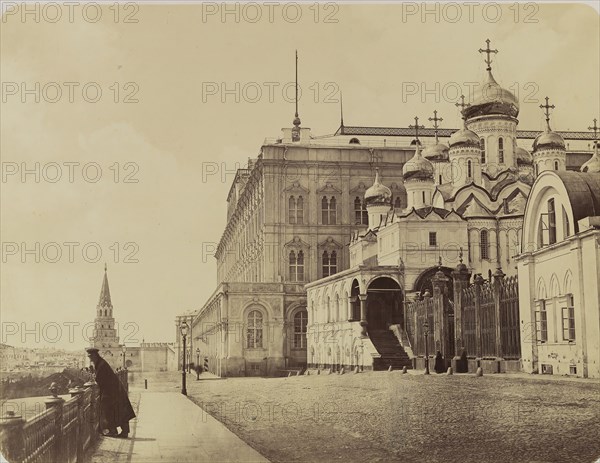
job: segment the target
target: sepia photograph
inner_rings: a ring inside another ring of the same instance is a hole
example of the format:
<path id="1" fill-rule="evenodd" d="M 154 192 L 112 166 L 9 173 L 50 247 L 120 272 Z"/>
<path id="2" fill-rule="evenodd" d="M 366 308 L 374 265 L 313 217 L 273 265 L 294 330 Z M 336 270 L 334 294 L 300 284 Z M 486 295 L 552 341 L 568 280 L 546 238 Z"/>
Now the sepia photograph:
<path id="1" fill-rule="evenodd" d="M 201 462 L 600 463 L 600 1 L 201 1 L 0 1 L 0 463 L 197 463 Z"/>

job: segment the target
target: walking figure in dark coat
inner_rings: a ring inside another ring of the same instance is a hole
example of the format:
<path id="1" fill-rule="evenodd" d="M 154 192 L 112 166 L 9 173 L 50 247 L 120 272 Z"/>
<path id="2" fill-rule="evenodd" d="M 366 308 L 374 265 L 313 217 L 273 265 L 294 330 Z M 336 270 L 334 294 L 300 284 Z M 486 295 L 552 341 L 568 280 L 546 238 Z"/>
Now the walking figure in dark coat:
<path id="1" fill-rule="evenodd" d="M 118 377 L 107 362 L 100 356 L 97 348 L 88 348 L 86 350 L 88 357 L 95 367 L 95 379 L 100 391 L 101 429 L 108 429 L 106 436 L 113 437 L 127 438 L 130 431 L 129 425 L 129 421 L 136 416 L 129 400 L 127 392 Z M 117 426 L 121 427 L 121 432 L 117 434 Z"/>
<path id="2" fill-rule="evenodd" d="M 444 372 L 445 370 L 445 365 L 443 357 L 440 351 L 437 351 L 435 359 L 434 370 L 439 374 Z"/>

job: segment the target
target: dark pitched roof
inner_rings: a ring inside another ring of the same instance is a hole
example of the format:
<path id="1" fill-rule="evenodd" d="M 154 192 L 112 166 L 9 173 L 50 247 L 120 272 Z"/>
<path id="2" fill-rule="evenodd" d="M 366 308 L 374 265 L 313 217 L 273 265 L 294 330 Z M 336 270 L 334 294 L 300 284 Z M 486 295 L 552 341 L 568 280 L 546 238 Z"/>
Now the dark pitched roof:
<path id="1" fill-rule="evenodd" d="M 554 173 L 561 179 L 566 189 L 572 208 L 575 224 L 574 223 L 575 232 L 579 231 L 577 222 L 585 217 L 594 216 L 600 216 L 600 173 L 586 173 L 566 171 L 555 171 Z"/>

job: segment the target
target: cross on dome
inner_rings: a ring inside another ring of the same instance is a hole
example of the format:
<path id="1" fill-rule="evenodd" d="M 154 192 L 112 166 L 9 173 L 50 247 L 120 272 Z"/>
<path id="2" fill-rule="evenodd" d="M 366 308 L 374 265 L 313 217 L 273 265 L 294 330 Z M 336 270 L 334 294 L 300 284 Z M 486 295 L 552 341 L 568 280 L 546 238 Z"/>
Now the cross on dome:
<path id="1" fill-rule="evenodd" d="M 418 123 L 419 119 L 418 116 L 415 116 L 414 121 L 415 119 L 415 125 L 409 125 L 409 128 L 413 128 L 415 129 L 415 133 L 417 144 L 418 145 L 420 144 L 419 135 L 419 129 L 423 129 L 425 128 L 424 125 L 419 125 Z"/>
<path id="2" fill-rule="evenodd" d="M 545 97 L 546 104 L 544 105 L 540 105 L 539 107 L 544 110 L 544 113 L 546 117 L 546 121 L 548 130 L 550 130 L 550 123 L 549 125 L 550 118 L 550 114 L 549 110 L 551 109 L 555 109 L 555 105 L 549 105 L 549 97 Z"/>
<path id="3" fill-rule="evenodd" d="M 492 61 L 490 57 L 491 54 L 497 54 L 499 50 L 495 49 L 490 49 L 490 40 L 486 38 L 486 43 L 487 45 L 486 49 L 478 49 L 479 53 L 486 53 L 487 57 L 484 61 L 487 65 L 487 71 L 491 71 L 491 65 Z"/>
<path id="4" fill-rule="evenodd" d="M 600 128 L 597 125 L 597 119 L 593 119 L 594 125 L 589 127 L 588 126 L 588 130 L 593 131 L 594 135 L 594 139 L 597 140 L 598 138 L 598 132 Z"/>
<path id="5" fill-rule="evenodd" d="M 433 121 L 434 131 L 436 145 L 438 142 L 438 127 L 439 129 L 438 122 L 444 121 L 442 117 L 438 118 L 437 115 L 437 110 L 434 110 L 434 117 L 432 118 L 428 118 L 429 121 Z"/>

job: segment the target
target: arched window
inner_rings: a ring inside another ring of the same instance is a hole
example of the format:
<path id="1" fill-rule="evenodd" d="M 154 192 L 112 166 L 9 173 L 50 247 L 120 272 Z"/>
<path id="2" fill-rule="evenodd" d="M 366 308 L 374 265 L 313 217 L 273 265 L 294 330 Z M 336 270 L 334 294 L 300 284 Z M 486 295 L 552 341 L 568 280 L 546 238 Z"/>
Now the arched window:
<path id="1" fill-rule="evenodd" d="M 501 136 L 498 140 L 498 159 L 500 164 L 504 163 L 504 144 L 503 139 Z"/>
<path id="2" fill-rule="evenodd" d="M 422 201 L 425 205 L 426 200 L 425 197 L 425 191 L 422 191 Z"/>
<path id="3" fill-rule="evenodd" d="M 469 179 L 472 178 L 472 162 L 470 159 L 467 163 L 467 176 Z"/>
<path id="4" fill-rule="evenodd" d="M 557 171 L 559 170 L 559 164 L 558 160 L 555 160 L 554 163 L 554 170 Z"/>
<path id="5" fill-rule="evenodd" d="M 257 310 L 253 310 L 248 314 L 247 323 L 247 348 L 263 348 L 263 316 L 261 312 Z"/>
<path id="6" fill-rule="evenodd" d="M 438 184 L 441 185 L 442 183 L 442 175 L 440 174 L 438 178 Z"/>
<path id="7" fill-rule="evenodd" d="M 105 308 L 104 312 L 104 316 L 107 316 L 107 311 Z"/>
<path id="8" fill-rule="evenodd" d="M 544 300 L 540 300 L 536 302 L 535 320 L 536 328 L 536 338 L 537 342 L 542 343 L 547 342 L 548 338 L 547 320 L 546 301 Z"/>
<path id="9" fill-rule="evenodd" d="M 306 341 L 307 325 L 308 318 L 307 317 L 307 310 L 301 310 L 295 314 L 294 319 L 294 336 L 293 347 L 297 349 L 306 349 L 307 345 Z"/>
<path id="10" fill-rule="evenodd" d="M 304 256 L 303 251 L 298 251 L 297 254 L 293 251 L 290 251 L 289 256 L 289 280 L 293 282 L 299 282 L 304 281 Z"/>
<path id="11" fill-rule="evenodd" d="M 297 199 L 292 195 L 289 199 L 289 224 L 303 224 L 303 197 L 299 195 Z"/>
<path id="12" fill-rule="evenodd" d="M 549 244 L 553 244 L 556 243 L 556 216 L 555 203 L 554 198 L 550 198 L 547 203 L 548 207 L 548 220 L 549 240 Z"/>
<path id="13" fill-rule="evenodd" d="M 332 251 L 329 253 L 326 251 L 324 251 L 322 257 L 322 268 L 323 278 L 337 273 L 337 258 L 336 251 Z"/>
<path id="14" fill-rule="evenodd" d="M 358 197 L 356 197 L 354 201 L 355 224 L 360 225 L 364 225 L 368 224 L 368 214 L 364 200 Z"/>
<path id="15" fill-rule="evenodd" d="M 401 201 L 400 197 L 397 196 L 395 199 L 394 204 L 394 208 L 399 209 L 403 208 L 402 207 Z"/>
<path id="16" fill-rule="evenodd" d="M 481 159 L 481 163 L 484 164 L 486 161 L 485 142 L 485 141 L 482 137 L 480 140 Z"/>
<path id="17" fill-rule="evenodd" d="M 486 230 L 481 230 L 480 235 L 480 243 L 481 255 L 481 259 L 489 259 L 489 244 L 488 231 Z"/>
<path id="18" fill-rule="evenodd" d="M 352 138 L 349 140 L 349 144 L 360 144 L 360 142 L 358 138 Z"/>
<path id="19" fill-rule="evenodd" d="M 327 225 L 336 225 L 336 201 L 335 197 L 331 197 L 329 200 L 325 195 L 322 199 L 322 224 Z"/>

